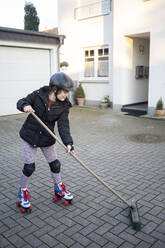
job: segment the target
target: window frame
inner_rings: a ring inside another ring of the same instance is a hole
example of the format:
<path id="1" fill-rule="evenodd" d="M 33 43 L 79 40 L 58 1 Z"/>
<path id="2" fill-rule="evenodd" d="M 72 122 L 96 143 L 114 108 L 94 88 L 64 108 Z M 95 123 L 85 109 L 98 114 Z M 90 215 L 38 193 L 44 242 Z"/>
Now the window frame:
<path id="1" fill-rule="evenodd" d="M 108 45 L 104 45 L 100 46 L 90 47 L 85 47 L 82 49 L 82 53 L 83 69 L 81 75 L 81 80 L 84 81 L 105 81 L 109 81 L 110 69 L 110 50 Z M 90 50 L 94 50 L 94 76 L 86 77 L 85 74 L 85 51 L 89 51 L 87 52 L 90 53 Z M 98 76 L 98 67 L 99 57 L 106 57 L 104 56 L 108 57 L 108 76 L 104 77 Z M 107 55 L 99 56 L 99 49 L 108 49 L 108 53 Z"/>

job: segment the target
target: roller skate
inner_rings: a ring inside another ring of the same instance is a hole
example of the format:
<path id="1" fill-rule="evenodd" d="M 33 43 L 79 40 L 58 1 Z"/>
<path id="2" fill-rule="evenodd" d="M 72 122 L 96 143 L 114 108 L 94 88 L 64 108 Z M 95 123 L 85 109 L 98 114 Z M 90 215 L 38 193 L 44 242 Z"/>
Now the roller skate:
<path id="1" fill-rule="evenodd" d="M 55 184 L 54 189 L 54 190 L 55 195 L 52 200 L 55 204 L 58 201 L 63 199 L 62 204 L 65 206 L 69 206 L 67 205 L 71 204 L 73 197 L 73 196 L 70 192 L 66 191 L 66 186 L 64 184 L 60 183 L 59 184 Z"/>
<path id="2" fill-rule="evenodd" d="M 21 208 L 20 209 L 20 212 L 23 213 L 31 213 L 32 209 L 31 202 L 30 203 L 31 199 L 31 196 L 27 189 L 25 188 L 26 189 L 19 188 L 18 194 L 18 198 L 19 200 L 20 201 L 16 202 L 17 207 Z"/>

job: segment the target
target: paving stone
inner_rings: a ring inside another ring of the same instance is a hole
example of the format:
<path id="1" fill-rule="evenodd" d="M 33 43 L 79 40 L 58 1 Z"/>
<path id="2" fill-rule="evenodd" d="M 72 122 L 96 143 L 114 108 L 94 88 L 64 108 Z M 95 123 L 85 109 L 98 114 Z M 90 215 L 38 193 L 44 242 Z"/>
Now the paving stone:
<path id="1" fill-rule="evenodd" d="M 100 248 L 101 246 L 95 243 L 91 243 L 91 244 L 86 247 L 88 248 Z"/>
<path id="2" fill-rule="evenodd" d="M 162 222 L 162 220 L 161 219 L 154 216 L 150 214 L 145 214 L 144 217 L 150 221 L 152 221 L 156 223 L 157 224 L 163 223 Z"/>
<path id="3" fill-rule="evenodd" d="M 77 224 L 73 226 L 66 231 L 65 230 L 65 234 L 68 234 L 66 235 L 71 236 L 76 233 L 82 229 L 83 229 L 83 226 L 78 224 Z"/>
<path id="4" fill-rule="evenodd" d="M 57 245 L 56 244 L 56 248 L 66 248 L 66 246 L 61 243 Z"/>
<path id="5" fill-rule="evenodd" d="M 156 239 L 149 235 L 141 232 L 139 232 L 135 234 L 136 237 L 142 240 L 151 244 L 155 244 L 153 243 L 157 240 Z"/>
<path id="6" fill-rule="evenodd" d="M 156 206 L 151 210 L 149 212 L 150 214 L 156 216 L 164 209 L 158 206 Z"/>
<path id="7" fill-rule="evenodd" d="M 80 234 L 81 233 L 77 233 L 73 235 L 72 234 L 72 238 L 76 241 L 78 242 L 85 247 L 87 247 L 87 244 L 88 246 L 91 242 L 91 240 L 90 240 L 86 237 Z"/>
<path id="8" fill-rule="evenodd" d="M 27 243 L 28 243 L 33 247 L 37 247 L 42 244 L 42 242 L 32 234 L 29 235 L 24 237 L 24 241 L 25 239 Z"/>
<path id="9" fill-rule="evenodd" d="M 143 241 L 142 241 L 135 247 L 138 248 L 147 248 L 151 247 L 151 244 L 147 243 Z"/>
<path id="10" fill-rule="evenodd" d="M 119 246 L 123 243 L 124 243 L 124 240 L 117 236 L 109 232 L 108 232 L 102 236 L 104 237 L 113 243 Z"/>
<path id="11" fill-rule="evenodd" d="M 43 245 L 39 246 L 39 248 L 48 248 L 50 247 L 45 244 L 41 244 Z"/>
<path id="12" fill-rule="evenodd" d="M 45 218 L 45 222 L 50 225 L 54 227 L 56 227 L 60 225 L 60 224 L 61 223 L 54 218 L 50 217 L 46 219 Z"/>
<path id="13" fill-rule="evenodd" d="M 59 221 L 63 223 L 63 224 L 68 226 L 69 227 L 73 226 L 75 223 L 74 221 L 69 218 L 68 218 L 64 216 L 65 217 L 60 218 Z"/>
<path id="14" fill-rule="evenodd" d="M 10 244 L 8 240 L 1 235 L 0 236 L 0 243 L 1 247 L 0 245 L 1 248 L 6 247 L 8 247 L 6 246 Z"/>
<path id="15" fill-rule="evenodd" d="M 122 248 L 133 248 L 135 246 L 127 242 L 125 242 L 119 247 Z"/>
<path id="16" fill-rule="evenodd" d="M 156 228 L 157 231 L 162 233 L 165 234 L 165 220 L 163 223 L 159 225 L 160 226 Z"/>
<path id="17" fill-rule="evenodd" d="M 12 215 L 12 219 L 16 220 L 13 222 L 17 223 L 17 226 L 19 224 L 22 228 L 26 228 L 31 226 L 32 224 L 33 223 L 25 218 L 23 217 L 25 216 L 20 216 L 20 212 L 17 217 L 15 214 L 14 219 Z"/>
<path id="18" fill-rule="evenodd" d="M 81 230 L 80 233 L 83 235 L 87 235 L 97 229 L 97 226 L 92 223 L 93 224 L 90 224 L 86 227 Z"/>
<path id="19" fill-rule="evenodd" d="M 101 219 L 108 223 L 110 223 L 112 225 L 117 225 L 119 222 L 120 224 L 119 220 L 116 219 L 108 215 L 105 215 L 101 217 Z"/>
<path id="20" fill-rule="evenodd" d="M 62 225 L 58 226 L 58 227 L 53 229 L 52 231 L 48 232 L 48 234 L 54 237 L 57 235 L 59 235 L 59 234 L 64 232 L 69 229 L 68 228 L 68 227 L 64 225 Z"/>
<path id="21" fill-rule="evenodd" d="M 8 237 L 16 233 L 20 233 L 18 232 L 22 231 L 22 227 L 20 226 L 13 226 L 15 227 L 11 228 L 5 232 L 3 232 L 3 235 L 6 237 Z"/>
<path id="22" fill-rule="evenodd" d="M 75 244 L 70 247 L 73 248 L 82 248 L 85 247 L 79 244 L 80 243 L 75 243 Z"/>
<path id="23" fill-rule="evenodd" d="M 132 244 L 137 245 L 139 243 L 140 243 L 141 240 L 137 238 L 136 237 L 129 234 L 125 232 L 121 232 L 123 233 L 120 233 L 119 237 L 123 238 L 124 239 Z"/>
<path id="24" fill-rule="evenodd" d="M 88 217 L 88 220 L 94 224 L 96 224 L 98 227 L 103 225 L 104 223 L 104 221 L 99 218 L 96 217 L 92 215 Z M 111 225 L 110 224 L 110 226 L 111 226 Z"/>
<path id="25" fill-rule="evenodd" d="M 151 234 L 152 236 L 160 240 L 160 241 L 165 242 L 165 235 L 162 233 L 158 233 L 160 232 L 153 231 Z"/>
<path id="26" fill-rule="evenodd" d="M 95 231 L 97 234 L 102 235 L 107 232 L 111 230 L 112 226 L 110 224 L 106 223 L 105 224 L 95 230 Z"/>
<path id="27" fill-rule="evenodd" d="M 56 236 L 56 239 L 63 244 L 67 246 L 70 246 L 74 244 L 76 242 L 74 240 L 64 234 L 58 234 L 60 235 Z"/>
<path id="28" fill-rule="evenodd" d="M 148 234 L 152 232 L 157 226 L 158 225 L 153 222 L 149 222 L 146 226 L 143 227 L 143 232 L 144 232 Z"/>
<path id="29" fill-rule="evenodd" d="M 44 235 L 43 234 L 41 238 L 40 236 L 40 240 L 41 240 L 45 243 L 50 247 L 56 247 L 56 245 L 60 242 L 58 241 L 54 238 L 53 238 L 47 234 Z"/>
<path id="30" fill-rule="evenodd" d="M 73 218 L 75 222 L 76 222 L 86 227 L 87 226 L 91 223 L 87 220 L 81 217 L 81 215 L 79 216 L 77 216 Z"/>
<path id="31" fill-rule="evenodd" d="M 91 208 L 92 209 L 89 209 L 85 211 L 81 214 L 81 217 L 86 218 L 87 218 L 96 212 L 96 210 Z"/>
<path id="32" fill-rule="evenodd" d="M 41 228 L 45 225 L 45 222 L 40 219 L 36 217 L 32 219 L 31 222 L 38 227 Z"/>
<path id="33" fill-rule="evenodd" d="M 165 242 L 163 242 L 159 240 L 160 241 L 158 241 L 151 247 L 154 248 L 164 248 L 165 246 Z"/>
<path id="34" fill-rule="evenodd" d="M 10 231 L 10 230 L 7 226 L 3 225 L 4 226 L 0 227 L 0 234 L 2 234 L 6 232 L 6 231 Z"/>
<path id="35" fill-rule="evenodd" d="M 104 248 L 116 248 L 119 247 L 111 242 L 108 242 L 105 246 L 104 244 Z"/>
<path id="36" fill-rule="evenodd" d="M 13 227 L 17 226 L 17 223 L 10 218 L 8 217 L 7 219 L 6 217 L 3 221 L 3 223 L 9 227 L 9 228 L 13 228 Z"/>
<path id="37" fill-rule="evenodd" d="M 36 231 L 37 229 L 38 231 L 38 227 L 37 227 L 33 225 L 30 225 L 32 226 L 25 228 L 27 227 L 25 227 L 21 229 L 23 230 L 18 233 L 20 237 L 24 238 L 26 236 Z"/>
<path id="38" fill-rule="evenodd" d="M 127 228 L 128 226 L 127 225 L 123 223 L 120 223 L 118 224 L 113 228 L 111 230 L 112 233 L 116 235 L 117 235 Z"/>
<path id="39" fill-rule="evenodd" d="M 15 234 L 9 237 L 8 238 L 8 239 L 12 244 L 18 248 L 22 248 L 23 247 L 27 244 L 23 239 L 18 236 L 18 235 Z"/>
<path id="40" fill-rule="evenodd" d="M 94 232 L 93 232 L 88 235 L 87 236 L 88 238 L 92 240 L 97 244 L 103 247 L 108 241 L 108 240 L 99 235 Z"/>
<path id="41" fill-rule="evenodd" d="M 46 234 L 51 231 L 54 230 L 54 227 L 50 226 L 51 225 L 47 225 L 43 227 L 38 229 L 37 231 L 33 232 L 36 237 L 39 237 L 45 234 Z"/>

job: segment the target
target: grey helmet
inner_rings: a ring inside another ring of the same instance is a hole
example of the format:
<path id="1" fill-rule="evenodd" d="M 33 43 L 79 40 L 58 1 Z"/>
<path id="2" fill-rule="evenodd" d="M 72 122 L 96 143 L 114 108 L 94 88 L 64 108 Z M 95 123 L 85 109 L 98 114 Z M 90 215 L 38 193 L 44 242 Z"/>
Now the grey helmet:
<path id="1" fill-rule="evenodd" d="M 58 72 L 54 74 L 53 74 L 50 79 L 49 86 L 51 86 L 51 87 L 55 86 L 60 89 L 62 89 L 68 91 L 72 91 L 73 89 L 73 82 L 71 78 L 69 76 L 62 72 Z"/>

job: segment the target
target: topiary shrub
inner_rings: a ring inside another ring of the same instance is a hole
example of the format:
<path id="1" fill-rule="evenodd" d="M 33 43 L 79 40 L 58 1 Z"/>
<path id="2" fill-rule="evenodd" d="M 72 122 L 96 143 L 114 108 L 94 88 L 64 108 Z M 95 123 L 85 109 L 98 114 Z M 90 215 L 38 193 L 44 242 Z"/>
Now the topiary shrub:
<path id="1" fill-rule="evenodd" d="M 83 88 L 81 84 L 82 83 L 80 83 L 75 92 L 75 97 L 78 98 L 85 98 L 85 93 Z"/>
<path id="2" fill-rule="evenodd" d="M 164 105 L 163 102 L 162 98 L 160 97 L 158 101 L 157 102 L 156 106 L 156 110 L 162 110 Z"/>

